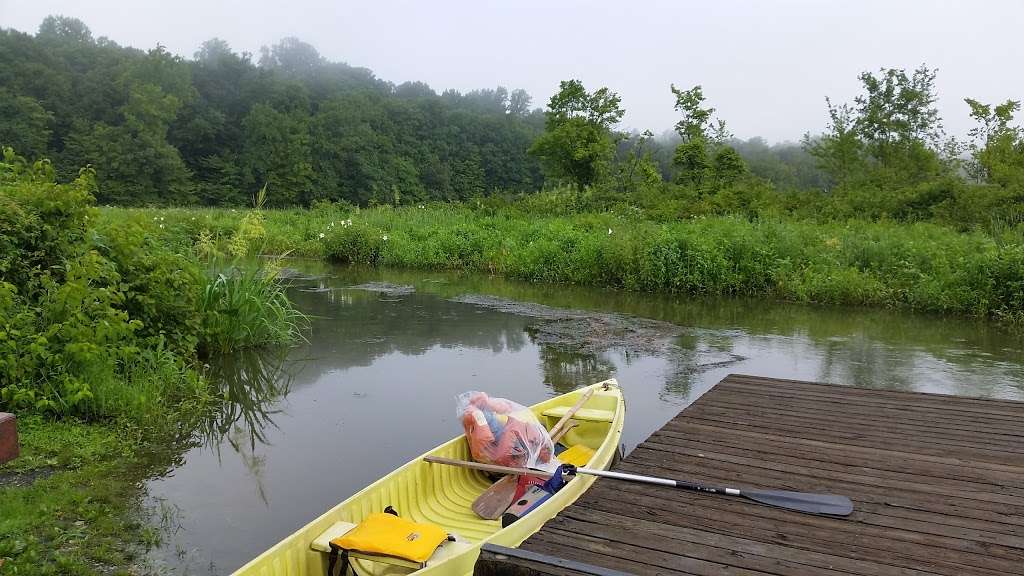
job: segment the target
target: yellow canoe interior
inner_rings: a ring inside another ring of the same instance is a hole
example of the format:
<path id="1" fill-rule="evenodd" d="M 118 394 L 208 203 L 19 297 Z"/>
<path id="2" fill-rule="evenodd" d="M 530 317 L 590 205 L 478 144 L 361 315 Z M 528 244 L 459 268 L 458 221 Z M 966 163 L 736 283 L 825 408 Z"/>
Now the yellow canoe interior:
<path id="1" fill-rule="evenodd" d="M 311 548 L 312 541 L 338 521 L 356 523 L 371 513 L 380 512 L 390 505 L 404 517 L 417 522 L 433 523 L 456 535 L 461 543 L 448 557 L 417 570 L 417 574 L 444 575 L 471 575 L 481 544 L 491 543 L 515 547 L 540 528 L 542 524 L 578 498 L 596 479 L 591 476 L 580 475 L 572 480 L 556 494 L 517 522 L 503 529 L 499 520 L 483 520 L 472 511 L 470 504 L 494 482 L 481 472 L 458 467 L 424 462 L 422 456 L 431 455 L 470 460 L 469 447 L 463 434 L 410 462 L 355 494 L 280 542 L 235 572 L 235 576 L 322 576 L 326 574 L 328 555 Z M 583 444 L 596 452 L 586 467 L 604 469 L 611 465 L 619 446 L 624 419 L 624 402 L 616 381 L 608 380 L 536 404 L 530 408 L 549 429 L 577 401 L 586 389 L 594 390 L 575 426 L 563 438 L 562 443 L 569 446 Z M 356 558 L 352 563 L 360 576 L 410 573 L 411 569 Z"/>

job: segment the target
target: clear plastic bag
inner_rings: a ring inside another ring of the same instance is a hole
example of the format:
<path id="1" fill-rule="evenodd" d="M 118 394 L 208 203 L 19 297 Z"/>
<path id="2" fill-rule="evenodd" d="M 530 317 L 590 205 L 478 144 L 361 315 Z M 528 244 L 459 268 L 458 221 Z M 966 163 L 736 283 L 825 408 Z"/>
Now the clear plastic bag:
<path id="1" fill-rule="evenodd" d="M 478 462 L 521 468 L 545 468 L 553 458 L 553 444 L 547 431 L 530 409 L 507 399 L 490 397 L 482 392 L 470 391 L 457 396 L 457 413 L 462 422 L 473 459 Z"/>

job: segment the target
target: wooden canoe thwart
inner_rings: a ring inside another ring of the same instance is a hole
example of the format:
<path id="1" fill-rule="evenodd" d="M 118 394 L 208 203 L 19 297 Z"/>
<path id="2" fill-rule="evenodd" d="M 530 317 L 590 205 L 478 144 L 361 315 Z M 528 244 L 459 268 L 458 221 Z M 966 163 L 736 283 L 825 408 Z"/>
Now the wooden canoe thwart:
<path id="1" fill-rule="evenodd" d="M 324 576 L 329 560 L 329 541 L 351 529 L 368 515 L 391 506 L 411 521 L 439 525 L 456 539 L 441 546 L 423 567 L 354 555 L 351 562 L 359 576 L 388 575 L 412 572 L 429 575 L 462 576 L 472 574 L 482 546 L 486 544 L 515 547 L 590 488 L 596 478 L 581 475 L 573 479 L 555 494 L 514 523 L 503 529 L 500 520 L 483 518 L 473 511 L 473 503 L 494 484 L 493 479 L 479 470 L 432 464 L 423 460 L 429 456 L 460 460 L 471 459 L 465 436 L 461 435 L 416 458 L 347 499 L 283 540 L 235 572 L 235 576 Z M 608 380 L 539 403 L 530 408 L 548 429 L 559 423 L 563 432 L 562 443 L 568 446 L 582 445 L 594 451 L 588 467 L 608 469 L 619 447 L 625 415 L 623 398 L 615 380 Z M 573 420 L 573 408 L 579 408 L 580 417 Z"/>

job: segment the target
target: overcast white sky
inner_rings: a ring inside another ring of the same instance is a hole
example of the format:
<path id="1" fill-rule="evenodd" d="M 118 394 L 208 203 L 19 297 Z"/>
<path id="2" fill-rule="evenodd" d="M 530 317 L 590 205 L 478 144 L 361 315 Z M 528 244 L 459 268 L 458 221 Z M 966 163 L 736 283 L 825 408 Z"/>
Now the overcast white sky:
<path id="1" fill-rule="evenodd" d="M 656 1 L 405 1 L 249 0 L 108 1 L 0 0 L 0 26 L 34 32 L 46 14 L 60 14 L 82 18 L 97 37 L 104 36 L 124 45 L 146 48 L 159 44 L 190 58 L 202 41 L 216 36 L 227 40 L 235 50 L 253 52 L 286 36 L 295 36 L 316 46 L 326 58 L 372 69 L 379 77 L 394 82 L 422 80 L 438 91 L 503 86 L 526 89 L 542 107 L 562 79 L 580 78 L 589 89 L 606 86 L 619 93 L 627 112 L 623 126 L 662 132 L 676 121 L 668 86 L 702 84 L 706 95 L 738 137 L 765 136 L 769 141 L 798 140 L 805 131 L 819 132 L 826 123 L 825 96 L 850 101 L 858 90 L 857 73 L 885 66 L 912 68 L 924 62 L 938 69 L 939 106 L 949 133 L 964 134 L 970 125 L 964 96 L 989 101 L 1024 98 L 1024 44 L 1020 36 L 1024 13 L 1023 1 L 874 1 L 806 0 L 686 2 Z"/>

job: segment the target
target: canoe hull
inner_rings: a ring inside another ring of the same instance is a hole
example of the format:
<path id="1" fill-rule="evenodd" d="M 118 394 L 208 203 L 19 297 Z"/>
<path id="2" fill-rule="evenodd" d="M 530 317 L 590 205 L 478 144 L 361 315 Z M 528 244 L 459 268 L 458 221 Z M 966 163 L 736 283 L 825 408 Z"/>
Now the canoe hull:
<path id="1" fill-rule="evenodd" d="M 403 516 L 414 521 L 435 523 L 473 545 L 456 556 L 417 571 L 417 575 L 471 575 L 482 544 L 489 543 L 514 547 L 538 530 L 544 523 L 581 496 L 595 482 L 595 477 L 580 475 L 528 515 L 506 528 L 501 528 L 499 520 L 482 520 L 471 511 L 471 503 L 493 482 L 481 473 L 473 470 L 423 462 L 423 456 L 431 455 L 464 460 L 471 459 L 465 436 L 461 435 L 413 460 L 350 497 L 280 542 L 235 572 L 234 576 L 324 576 L 327 566 L 327 555 L 310 549 L 311 541 L 337 521 L 358 523 L 361 519 L 390 505 Z M 596 451 L 587 467 L 605 469 L 610 466 L 618 450 L 624 421 L 624 403 L 617 385 L 611 380 L 590 386 L 596 391 L 585 406 L 606 411 L 611 415 L 611 422 L 582 421 L 565 436 L 570 444 L 586 444 Z M 542 416 L 545 410 L 574 404 L 587 387 L 537 404 L 531 408 L 550 428 L 555 418 Z M 408 569 L 355 560 L 356 569 L 361 576 L 410 573 Z"/>

